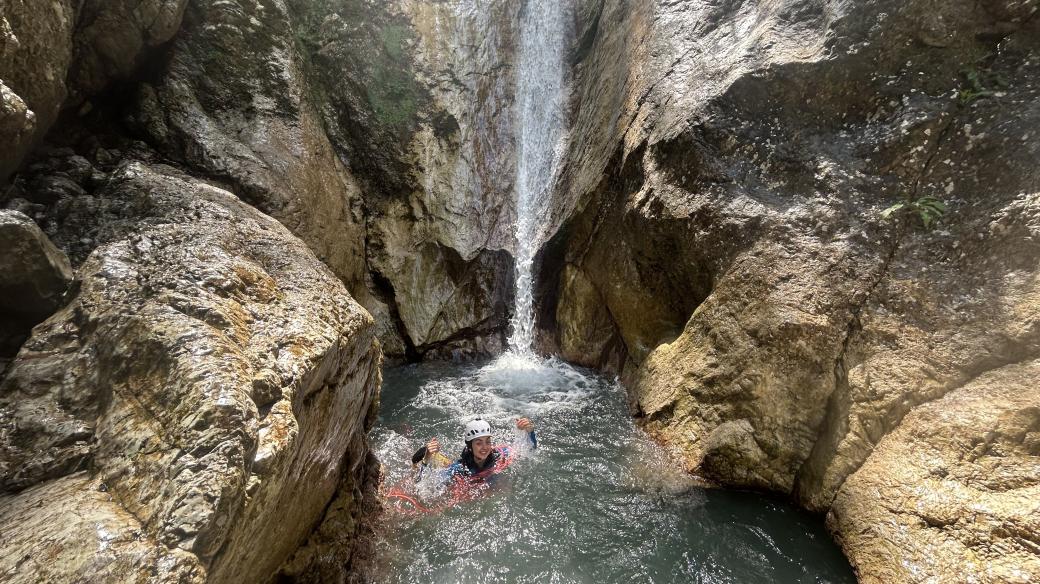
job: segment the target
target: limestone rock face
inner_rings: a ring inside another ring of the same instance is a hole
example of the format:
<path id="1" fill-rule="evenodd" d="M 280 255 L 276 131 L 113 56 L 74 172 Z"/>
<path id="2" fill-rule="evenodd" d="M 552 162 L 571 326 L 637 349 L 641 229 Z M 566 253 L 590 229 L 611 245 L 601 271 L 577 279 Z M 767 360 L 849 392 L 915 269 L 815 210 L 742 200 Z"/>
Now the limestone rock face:
<path id="1" fill-rule="evenodd" d="M 39 326 L 10 367 L 0 389 L 0 487 L 9 494 L 0 498 L 0 570 L 13 582 L 63 582 L 112 575 L 115 580 L 133 582 L 258 582 L 270 578 L 320 521 L 335 492 L 344 481 L 363 482 L 366 470 L 367 432 L 374 420 L 381 357 L 370 316 L 347 294 L 341 282 L 280 224 L 256 211 L 230 193 L 166 167 L 129 162 L 113 173 L 98 197 L 123 209 L 121 220 L 99 215 L 107 224 L 103 241 L 77 270 L 78 295 L 70 304 Z M 74 508 L 76 520 L 64 518 Z"/>
<path id="2" fill-rule="evenodd" d="M 504 339 L 513 274 L 509 253 L 513 247 L 515 154 L 512 61 L 517 42 L 518 3 L 499 0 L 370 3 L 362 0 L 258 3 L 252 0 L 188 3 L 184 0 L 54 3 L 65 12 L 30 19 L 23 3 L 15 3 L 1 30 L 4 38 L 0 130 L 13 151 L 3 157 L 3 180 L 53 123 L 62 106 L 69 107 L 138 70 L 155 49 L 179 33 L 143 77 L 149 81 L 127 89 L 131 111 L 112 114 L 165 157 L 231 183 L 244 199 L 282 222 L 306 242 L 377 319 L 380 339 L 390 354 L 415 357 L 461 351 L 495 352 Z M 46 69 L 30 61 L 46 54 L 29 45 L 48 37 Z"/>
<path id="3" fill-rule="evenodd" d="M 468 0 L 440 3 L 407 1 L 373 4 L 352 0 L 345 2 L 294 2 L 303 49 L 318 74 L 314 78 L 324 104 L 322 111 L 328 135 L 363 185 L 367 232 L 367 260 L 374 290 L 386 307 L 368 307 L 394 321 L 397 338 L 382 337 L 392 352 L 435 355 L 455 350 L 495 352 L 503 340 L 512 282 L 512 265 L 505 253 L 513 247 L 515 151 L 513 141 L 513 76 L 510 69 L 516 42 L 517 3 L 497 0 Z"/>
<path id="4" fill-rule="evenodd" d="M 994 502 L 989 525 L 1001 525 L 988 541 L 970 528 L 922 526 L 900 506 L 950 499 L 948 512 L 972 499 L 964 489 L 928 477 L 934 466 L 898 454 L 928 444 L 945 461 L 962 454 L 954 418 L 925 431 L 932 401 L 970 389 L 993 402 L 969 424 L 978 436 L 1013 436 L 986 464 L 1020 471 L 991 500 L 1022 501 L 1040 482 L 1029 437 L 1031 408 L 1040 406 L 1023 370 L 1012 368 L 1040 357 L 1037 308 L 1040 257 L 1036 222 L 1040 53 L 1036 8 L 1013 3 L 929 2 L 628 3 L 607 1 L 578 3 L 579 31 L 588 31 L 576 49 L 574 115 L 567 174 L 553 208 L 563 226 L 543 256 L 543 273 L 555 275 L 541 291 L 546 305 L 542 325 L 567 359 L 620 372 L 629 390 L 632 409 L 651 433 L 674 448 L 692 471 L 727 485 L 781 492 L 820 512 L 833 508 L 832 526 L 864 581 L 1014 581 L 1014 570 L 1031 575 L 1036 554 L 1035 508 Z M 937 226 L 926 225 L 918 206 L 924 196 L 942 200 L 947 210 Z M 911 571 L 897 548 L 883 544 L 889 525 L 907 526 L 898 538 L 913 555 Z M 988 571 L 965 557 L 996 558 L 1007 543 L 1010 556 Z M 972 382 L 1006 370 L 1007 390 Z M 902 201 L 887 220 L 881 211 Z"/>
<path id="5" fill-rule="evenodd" d="M 169 40 L 178 30 L 187 0 L 103 1 L 48 0 L 41 2 L 25 0 L 4 0 L 0 7 L 0 145 L 0 182 L 5 182 L 31 148 L 38 144 L 53 125 L 63 107 L 77 104 L 85 98 L 101 91 L 113 80 L 128 77 L 153 48 Z"/>
<path id="6" fill-rule="evenodd" d="M 80 3 L 77 31 L 75 37 L 76 50 L 69 75 L 69 81 L 74 97 L 88 96 L 103 90 L 110 80 L 129 77 L 139 67 L 141 58 L 148 54 L 149 50 L 170 40 L 178 32 L 188 0 L 161 0 L 133 1 L 90 0 Z"/>
<path id="7" fill-rule="evenodd" d="M 1040 362 L 1033 361 L 992 370 L 937 400 L 914 409 L 893 432 L 882 439 L 866 462 L 844 483 L 827 518 L 865 582 L 924 582 L 932 574 L 967 575 L 980 582 L 1030 582 L 1040 578 L 1040 552 L 1036 544 L 1040 528 L 1040 406 Z"/>
<path id="8" fill-rule="evenodd" d="M 194 3 L 186 13 L 184 26 L 172 50 L 171 64 L 156 87 L 140 85 L 134 121 L 154 145 L 191 166 L 233 182 L 246 201 L 279 220 L 304 241 L 353 291 L 364 290 L 364 228 L 359 213 L 359 189 L 337 156 L 324 133 L 305 84 L 303 68 L 295 48 L 289 12 L 281 2 L 266 6 L 247 0 L 232 2 L 215 1 Z"/>
<path id="9" fill-rule="evenodd" d="M 31 219 L 16 211 L 0 210 L 0 246 L 5 252 L 0 259 L 0 318 L 4 330 L 0 330 L 0 355 L 7 356 L 17 350 L 17 346 L 27 335 L 28 329 L 54 312 L 62 305 L 65 292 L 74 276 L 68 259 L 47 237 Z"/>
<path id="10" fill-rule="evenodd" d="M 15 169 L 22 154 L 28 150 L 31 145 L 34 131 L 36 126 L 36 114 L 30 110 L 21 97 L 0 81 L 0 135 L 3 139 L 4 144 L 3 149 L 0 153 L 0 176 L 5 177 Z"/>
<path id="11" fill-rule="evenodd" d="M 42 2 L 26 0 L 4 0 L 0 14 L 0 81 L 5 87 L 0 93 L 4 121 L 0 138 L 0 181 L 5 181 L 10 173 L 15 170 L 30 147 L 34 145 L 52 125 L 67 96 L 65 77 L 73 55 L 73 34 L 75 23 L 75 4 L 70 0 L 49 0 Z"/>

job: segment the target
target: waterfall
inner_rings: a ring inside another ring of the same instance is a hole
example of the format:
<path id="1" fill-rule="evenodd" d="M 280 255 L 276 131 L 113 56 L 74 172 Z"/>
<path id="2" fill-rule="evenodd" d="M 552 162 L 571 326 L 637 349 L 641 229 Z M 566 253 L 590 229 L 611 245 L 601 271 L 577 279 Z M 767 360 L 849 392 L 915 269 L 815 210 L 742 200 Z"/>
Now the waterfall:
<path id="1" fill-rule="evenodd" d="M 533 355 L 534 328 L 532 263 L 542 241 L 549 200 L 560 162 L 560 147 L 565 134 L 564 95 L 566 35 L 570 28 L 566 3 L 560 0 L 528 0 L 522 11 L 518 61 L 516 70 L 517 144 L 517 217 L 515 229 L 516 247 L 516 296 L 509 343 L 511 353 L 528 356 Z"/>

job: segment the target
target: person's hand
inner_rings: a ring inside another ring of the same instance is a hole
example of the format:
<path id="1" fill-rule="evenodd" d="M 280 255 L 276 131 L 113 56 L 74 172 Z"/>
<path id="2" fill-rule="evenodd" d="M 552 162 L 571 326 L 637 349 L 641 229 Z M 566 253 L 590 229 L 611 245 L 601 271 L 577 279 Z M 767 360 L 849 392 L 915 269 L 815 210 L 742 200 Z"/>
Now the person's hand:
<path id="1" fill-rule="evenodd" d="M 438 439 L 436 437 L 429 440 L 426 445 L 427 451 L 427 459 L 440 451 L 440 447 Z"/>
<path id="2" fill-rule="evenodd" d="M 534 424 L 528 418 L 522 417 L 517 421 L 516 426 L 519 430 L 530 432 L 534 430 Z"/>

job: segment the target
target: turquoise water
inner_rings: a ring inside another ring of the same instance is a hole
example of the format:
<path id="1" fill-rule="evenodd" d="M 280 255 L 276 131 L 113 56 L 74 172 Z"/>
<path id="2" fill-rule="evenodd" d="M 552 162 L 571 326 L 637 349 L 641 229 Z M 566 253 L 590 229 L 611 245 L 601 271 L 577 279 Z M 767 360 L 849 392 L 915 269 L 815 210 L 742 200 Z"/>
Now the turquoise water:
<path id="1" fill-rule="evenodd" d="M 438 513 L 415 515 L 391 511 L 383 517 L 381 582 L 423 583 L 506 582 L 594 583 L 665 582 L 724 583 L 854 583 L 852 570 L 822 526 L 822 520 L 774 500 L 750 494 L 700 489 L 636 428 L 626 410 L 624 392 L 615 382 L 557 362 L 539 362 L 507 357 L 491 364 L 467 366 L 433 363 L 389 369 L 385 372 L 380 420 L 374 435 L 376 449 L 388 472 L 387 485 L 409 484 L 410 454 L 431 436 L 437 436 L 447 454 L 455 459 L 463 446 L 459 435 L 463 423 L 480 415 L 497 431 L 496 442 L 523 441 L 520 433 L 512 429 L 516 416 L 529 416 L 537 425 L 539 448 L 523 456 L 480 498 L 458 504 Z M 431 480 L 416 488 L 423 505 L 443 503 L 439 481 Z"/>

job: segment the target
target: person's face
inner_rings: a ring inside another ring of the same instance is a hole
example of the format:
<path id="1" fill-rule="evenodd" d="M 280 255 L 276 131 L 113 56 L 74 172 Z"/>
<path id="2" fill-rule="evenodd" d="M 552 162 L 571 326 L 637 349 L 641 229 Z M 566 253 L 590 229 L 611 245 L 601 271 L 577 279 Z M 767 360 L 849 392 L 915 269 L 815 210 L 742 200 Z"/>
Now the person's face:
<path id="1" fill-rule="evenodd" d="M 470 444 L 474 454 L 474 458 L 479 462 L 487 458 L 492 449 L 491 437 L 480 437 L 472 440 Z"/>

